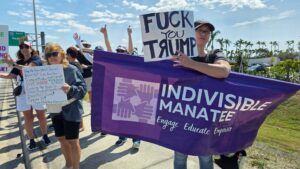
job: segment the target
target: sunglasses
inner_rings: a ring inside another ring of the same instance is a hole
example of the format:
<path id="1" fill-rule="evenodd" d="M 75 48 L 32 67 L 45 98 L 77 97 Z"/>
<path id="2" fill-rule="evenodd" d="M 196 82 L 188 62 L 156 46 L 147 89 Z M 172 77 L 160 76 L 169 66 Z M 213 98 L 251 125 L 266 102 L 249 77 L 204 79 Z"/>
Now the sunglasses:
<path id="1" fill-rule="evenodd" d="M 59 54 L 60 53 L 56 51 L 54 52 L 50 52 L 45 54 L 46 59 L 50 58 L 51 57 L 57 57 Z"/>
<path id="2" fill-rule="evenodd" d="M 30 48 L 30 47 L 26 45 L 20 45 L 19 48 L 21 49 L 25 49 L 23 48 L 28 49 Z"/>
<path id="3" fill-rule="evenodd" d="M 127 51 L 126 50 L 118 49 L 115 51 L 118 53 L 127 53 Z"/>

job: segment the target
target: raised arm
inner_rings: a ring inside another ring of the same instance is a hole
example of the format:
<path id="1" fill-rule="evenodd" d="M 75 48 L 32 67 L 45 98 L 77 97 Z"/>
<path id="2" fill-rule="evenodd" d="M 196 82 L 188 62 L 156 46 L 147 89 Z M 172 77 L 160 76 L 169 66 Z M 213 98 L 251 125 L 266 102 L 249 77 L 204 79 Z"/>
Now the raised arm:
<path id="1" fill-rule="evenodd" d="M 128 35 L 128 52 L 129 54 L 133 54 L 133 49 L 132 34 L 132 29 L 130 25 L 129 25 L 127 29 Z"/>
<path id="2" fill-rule="evenodd" d="M 106 28 L 106 23 L 104 27 L 101 27 L 100 32 L 103 34 L 105 43 L 107 50 L 107 51 L 112 52 L 112 50 L 108 37 L 107 29 Z"/>
<path id="3" fill-rule="evenodd" d="M 80 35 L 79 37 L 78 33 L 74 33 L 73 36 L 74 41 L 75 39 L 76 44 L 80 50 L 81 52 L 83 48 L 83 46 L 80 40 Z"/>

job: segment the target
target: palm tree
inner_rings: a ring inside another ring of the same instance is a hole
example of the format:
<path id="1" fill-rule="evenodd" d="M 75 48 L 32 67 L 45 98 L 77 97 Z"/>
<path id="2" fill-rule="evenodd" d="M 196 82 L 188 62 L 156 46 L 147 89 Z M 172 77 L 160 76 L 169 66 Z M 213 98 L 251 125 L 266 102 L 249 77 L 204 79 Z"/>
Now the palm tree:
<path id="1" fill-rule="evenodd" d="M 288 46 L 288 50 L 289 50 L 293 51 L 294 49 L 294 40 L 289 40 L 291 41 L 286 41 L 286 43 Z"/>
<path id="2" fill-rule="evenodd" d="M 256 43 L 258 46 L 258 48 L 261 48 L 260 44 L 261 46 L 261 41 L 257 41 Z"/>
<path id="3" fill-rule="evenodd" d="M 262 47 L 266 48 L 266 42 L 262 41 L 261 43 Z"/>
<path id="4" fill-rule="evenodd" d="M 270 45 L 270 49 L 272 53 L 273 51 L 273 49 L 274 43 L 275 42 L 271 41 L 269 43 Z"/>
<path id="5" fill-rule="evenodd" d="M 216 39 L 216 40 L 220 45 L 221 50 L 223 50 L 224 40 L 223 38 L 219 38 L 221 39 Z"/>
<path id="6" fill-rule="evenodd" d="M 230 46 L 231 41 L 228 39 L 224 39 L 225 48 L 226 52 L 226 57 L 228 54 L 228 49 L 227 51 L 228 47 L 229 46 Z"/>
<path id="7" fill-rule="evenodd" d="M 236 46 L 236 50 L 241 50 L 242 46 L 243 45 L 245 41 L 241 39 L 239 39 L 239 41 L 238 39 L 234 45 Z"/>
<path id="8" fill-rule="evenodd" d="M 218 29 L 217 31 L 212 32 L 211 35 L 210 39 L 208 43 L 207 48 L 210 46 L 211 46 L 211 50 L 215 49 L 214 48 L 214 44 L 213 44 L 215 39 L 217 35 L 221 33 Z"/>
<path id="9" fill-rule="evenodd" d="M 278 53 L 279 49 L 279 43 L 277 41 L 273 41 L 274 51 L 274 52 Z"/>

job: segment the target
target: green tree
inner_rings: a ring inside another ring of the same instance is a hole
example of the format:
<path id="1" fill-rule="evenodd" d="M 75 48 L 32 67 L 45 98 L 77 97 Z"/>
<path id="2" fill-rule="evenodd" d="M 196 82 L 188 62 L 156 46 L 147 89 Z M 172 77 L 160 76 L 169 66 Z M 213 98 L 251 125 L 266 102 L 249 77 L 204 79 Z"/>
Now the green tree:
<path id="1" fill-rule="evenodd" d="M 283 61 L 278 63 L 278 64 L 274 66 L 270 69 L 271 77 L 276 79 L 288 81 L 293 82 L 300 82 L 299 73 L 300 65 L 300 61 L 298 60 L 294 60 L 288 59 Z"/>
<path id="2" fill-rule="evenodd" d="M 215 49 L 214 48 L 214 41 L 217 36 L 217 35 L 221 33 L 218 29 L 217 31 L 212 32 L 211 35 L 210 39 L 208 43 L 207 48 L 211 47 L 211 50 Z"/>
<path id="3" fill-rule="evenodd" d="M 230 46 L 231 42 L 229 39 L 224 39 L 224 43 L 226 52 L 228 52 L 228 46 Z M 299 43 L 300 43 L 300 42 L 299 41 Z"/>
<path id="4" fill-rule="evenodd" d="M 222 38 L 220 38 L 218 39 L 215 40 L 219 43 L 220 46 L 220 49 L 223 50 L 224 43 L 224 39 Z"/>
<path id="5" fill-rule="evenodd" d="M 287 47 L 288 49 L 286 50 L 293 51 L 294 51 L 294 40 L 289 40 L 291 41 L 286 41 L 286 43 L 288 46 Z"/>
<path id="6" fill-rule="evenodd" d="M 298 54 L 289 50 L 288 48 L 286 51 L 280 51 L 277 55 L 278 58 L 279 56 L 280 60 L 286 60 L 290 59 L 294 60 Z"/>
<path id="7" fill-rule="evenodd" d="M 258 48 L 261 48 L 261 41 L 257 41 L 256 43 L 258 46 Z"/>

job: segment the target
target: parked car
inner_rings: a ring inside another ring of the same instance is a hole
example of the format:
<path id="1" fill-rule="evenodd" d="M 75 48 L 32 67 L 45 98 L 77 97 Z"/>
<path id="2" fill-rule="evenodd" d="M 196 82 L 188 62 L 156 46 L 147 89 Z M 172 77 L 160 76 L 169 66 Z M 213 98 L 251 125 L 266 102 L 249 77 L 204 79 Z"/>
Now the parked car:
<path id="1" fill-rule="evenodd" d="M 262 64 L 255 64 L 251 66 L 246 69 L 248 71 L 264 71 L 266 68 L 267 67 Z"/>

